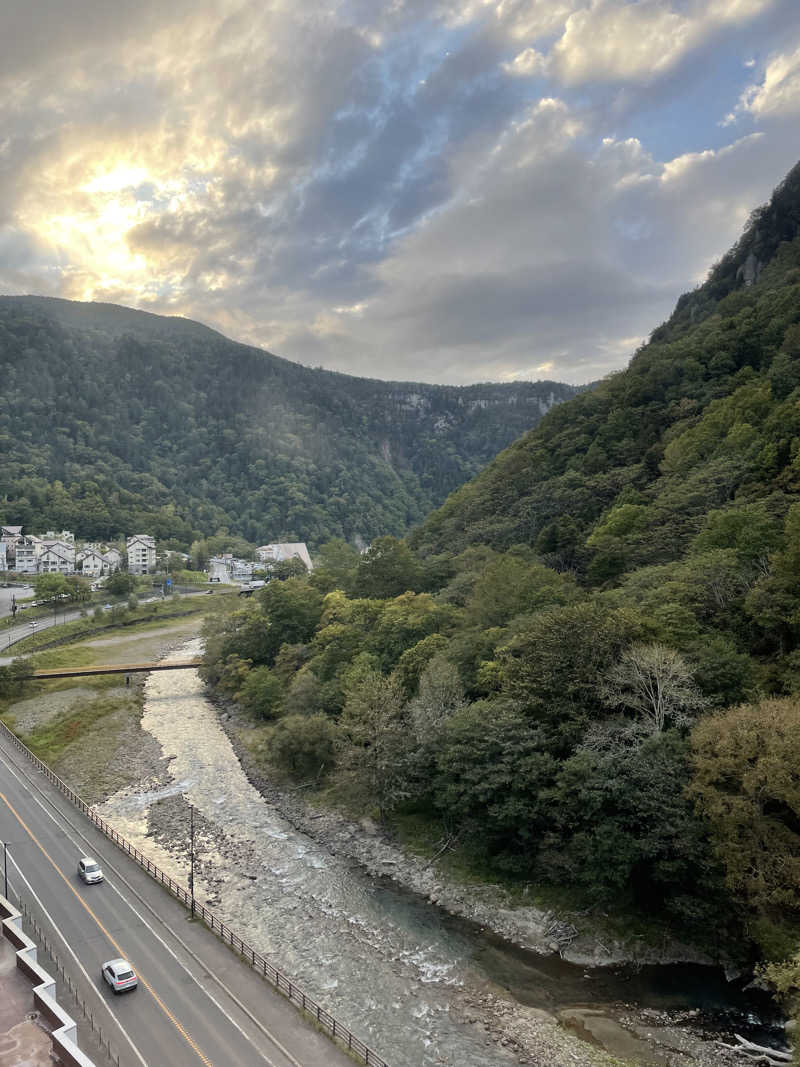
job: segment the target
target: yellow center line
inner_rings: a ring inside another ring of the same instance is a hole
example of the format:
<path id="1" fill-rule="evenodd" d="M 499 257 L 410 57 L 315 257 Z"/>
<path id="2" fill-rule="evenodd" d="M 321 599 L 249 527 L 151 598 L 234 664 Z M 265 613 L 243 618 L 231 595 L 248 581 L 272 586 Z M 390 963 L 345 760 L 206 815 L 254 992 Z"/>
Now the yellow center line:
<path id="1" fill-rule="evenodd" d="M 4 794 L 0 791 L 0 797 L 20 825 L 39 849 L 67 887 L 105 935 L 121 957 L 127 958 L 125 952 L 92 909 L 64 874 Z M 139 975 L 139 979 L 167 1017 L 184 1038 L 206 1067 L 213 1067 L 212 1063 L 202 1052 L 198 1046 L 164 1003 L 148 982 Z"/>

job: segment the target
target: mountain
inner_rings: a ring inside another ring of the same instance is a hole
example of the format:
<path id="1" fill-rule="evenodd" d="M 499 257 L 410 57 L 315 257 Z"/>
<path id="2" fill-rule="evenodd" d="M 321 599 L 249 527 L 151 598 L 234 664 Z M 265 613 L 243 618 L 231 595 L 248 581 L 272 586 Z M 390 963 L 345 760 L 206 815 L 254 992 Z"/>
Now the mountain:
<path id="1" fill-rule="evenodd" d="M 205 678 L 264 724 L 263 760 L 304 784 L 324 774 L 349 811 L 392 819 L 397 833 L 455 850 L 477 879 L 510 880 L 539 903 L 573 902 L 576 929 L 593 925 L 591 916 L 635 914 L 655 946 L 684 931 L 719 958 L 746 960 L 752 950 L 780 966 L 769 972 L 779 989 L 800 995 L 800 293 L 800 165 L 752 217 L 742 238 L 621 372 L 556 407 L 403 541 L 380 537 L 363 556 L 324 545 L 312 576 L 270 584 L 243 610 L 218 619 L 205 647 Z"/>
<path id="2" fill-rule="evenodd" d="M 740 241 L 711 271 L 705 284 L 680 299 L 672 315 L 636 354 L 627 368 L 561 406 L 498 457 L 476 479 L 459 490 L 411 536 L 411 543 L 422 556 L 456 552 L 476 543 L 503 550 L 514 544 L 536 545 L 549 561 L 580 573 L 592 584 L 606 583 L 641 565 L 663 563 L 682 557 L 716 510 L 734 510 L 760 500 L 778 522 L 800 489 L 798 387 L 800 373 L 800 163 L 776 190 L 769 204 L 754 212 Z"/>
<path id="3" fill-rule="evenodd" d="M 303 540 L 316 544 L 334 537 L 366 541 L 385 533 L 402 534 L 552 407 L 576 393 L 575 387 L 549 382 L 453 387 L 371 380 L 300 366 L 258 349 L 233 342 L 197 322 L 154 315 L 109 304 L 82 304 L 47 297 L 0 297 L 0 365 L 4 382 L 0 404 L 0 443 L 4 458 L 0 479 L 3 521 L 38 528 L 70 528 L 84 538 L 106 538 L 140 528 L 182 542 L 225 528 L 252 541 Z"/>

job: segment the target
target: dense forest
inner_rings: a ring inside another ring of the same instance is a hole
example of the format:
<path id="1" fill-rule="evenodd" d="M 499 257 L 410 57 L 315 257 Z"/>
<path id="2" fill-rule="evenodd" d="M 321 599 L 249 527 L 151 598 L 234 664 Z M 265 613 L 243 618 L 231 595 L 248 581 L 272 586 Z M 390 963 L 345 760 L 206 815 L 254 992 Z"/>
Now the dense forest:
<path id="1" fill-rule="evenodd" d="M 800 166 L 752 218 L 742 238 L 636 355 L 627 369 L 556 408 L 406 539 L 379 538 L 362 557 L 341 540 L 324 545 L 313 576 L 271 582 L 255 599 L 208 624 L 206 680 L 263 724 L 262 758 L 279 772 L 316 785 L 355 811 L 376 813 L 396 829 L 419 824 L 458 848 L 481 873 L 567 892 L 584 907 L 648 916 L 726 956 L 758 952 L 781 991 L 797 994 L 800 976 L 800 344 Z"/>
<path id="2" fill-rule="evenodd" d="M 0 299 L 0 365 L 4 383 L 0 399 L 0 493 L 2 521 L 36 530 L 69 528 L 86 540 L 110 539 L 139 530 L 184 547 L 197 537 L 227 530 L 250 541 L 305 541 L 313 546 L 334 537 L 367 543 L 378 534 L 403 534 L 515 438 L 538 422 L 547 409 L 577 392 L 574 387 L 548 382 L 454 387 L 382 382 L 307 368 L 229 340 L 195 322 L 152 315 L 120 307 L 33 297 L 4 297 Z"/>

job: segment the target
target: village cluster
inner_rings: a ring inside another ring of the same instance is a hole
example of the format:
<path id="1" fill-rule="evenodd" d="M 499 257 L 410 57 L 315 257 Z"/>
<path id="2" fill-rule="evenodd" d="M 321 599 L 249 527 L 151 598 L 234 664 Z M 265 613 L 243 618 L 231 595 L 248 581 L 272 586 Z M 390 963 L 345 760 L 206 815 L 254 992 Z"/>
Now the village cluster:
<path id="1" fill-rule="evenodd" d="M 48 531 L 41 535 L 23 533 L 23 526 L 0 526 L 0 572 L 29 575 L 52 573 L 67 575 L 79 574 L 96 580 L 124 567 L 133 575 L 146 575 L 157 571 L 160 560 L 154 537 L 145 533 L 127 537 L 124 551 L 116 545 L 88 542 L 77 544 L 73 533 L 69 531 Z M 252 581 L 254 571 L 267 570 L 276 563 L 296 558 L 302 561 L 308 571 L 313 568 L 306 543 L 276 543 L 261 546 L 255 550 L 256 561 L 235 558 L 229 553 L 213 557 L 208 562 L 209 578 L 220 581 L 247 582 Z M 163 556 L 178 557 L 187 565 L 191 559 L 187 553 L 167 552 Z"/>

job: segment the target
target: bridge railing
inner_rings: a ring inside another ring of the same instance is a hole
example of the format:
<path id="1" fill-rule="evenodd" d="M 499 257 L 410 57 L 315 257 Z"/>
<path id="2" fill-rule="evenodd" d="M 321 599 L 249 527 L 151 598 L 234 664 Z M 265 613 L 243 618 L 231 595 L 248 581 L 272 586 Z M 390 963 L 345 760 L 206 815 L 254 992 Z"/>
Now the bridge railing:
<path id="1" fill-rule="evenodd" d="M 298 984 L 281 972 L 208 909 L 194 899 L 194 913 L 202 918 L 206 925 L 257 971 L 271 983 L 273 987 L 314 1021 L 329 1035 L 367 1067 L 389 1067 L 386 1061 L 300 988 Z M 187 889 L 174 880 L 131 844 L 100 816 L 21 741 L 1 720 L 0 731 L 69 800 L 81 811 L 118 847 L 137 862 L 147 873 L 162 885 L 187 907 L 192 908 L 192 896 Z"/>

